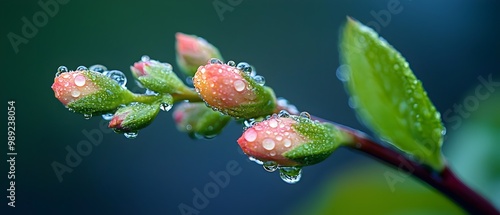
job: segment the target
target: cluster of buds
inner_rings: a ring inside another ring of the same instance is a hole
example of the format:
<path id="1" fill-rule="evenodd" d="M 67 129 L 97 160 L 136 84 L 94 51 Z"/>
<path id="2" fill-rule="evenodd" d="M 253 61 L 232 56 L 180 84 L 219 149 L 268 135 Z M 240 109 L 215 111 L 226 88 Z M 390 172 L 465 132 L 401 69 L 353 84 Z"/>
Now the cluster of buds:
<path id="1" fill-rule="evenodd" d="M 52 86 L 56 98 L 64 105 L 74 111 L 89 116 L 100 114 L 105 114 L 110 121 L 108 126 L 118 133 L 124 133 L 126 137 L 136 137 L 138 131 L 151 124 L 161 110 L 167 111 L 171 109 L 174 103 L 187 100 L 177 105 L 173 113 L 173 117 L 179 130 L 187 133 L 194 138 L 211 138 L 219 134 L 233 117 L 240 121 L 257 119 L 261 122 L 251 124 L 237 141 L 243 152 L 265 167 L 269 172 L 280 168 L 280 174 L 285 181 L 293 183 L 300 179 L 301 167 L 320 162 L 329 156 L 343 141 L 342 133 L 335 127 L 329 124 L 311 120 L 308 114 L 294 115 L 299 112 L 284 99 L 277 99 L 272 89 L 264 84 L 264 78 L 256 74 L 252 66 L 244 62 L 237 64 L 231 60 L 224 64 L 217 49 L 203 39 L 195 36 L 177 33 L 177 61 L 180 68 L 186 75 L 193 76 L 194 89 L 190 88 L 173 72 L 173 68 L 170 64 L 157 61 L 144 56 L 130 67 L 132 73 L 138 84 L 148 90 L 143 94 L 137 94 L 129 91 L 126 87 L 126 77 L 117 70 L 109 71 L 104 66 L 80 67 L 75 71 L 68 71 L 64 68 L 59 71 Z"/>

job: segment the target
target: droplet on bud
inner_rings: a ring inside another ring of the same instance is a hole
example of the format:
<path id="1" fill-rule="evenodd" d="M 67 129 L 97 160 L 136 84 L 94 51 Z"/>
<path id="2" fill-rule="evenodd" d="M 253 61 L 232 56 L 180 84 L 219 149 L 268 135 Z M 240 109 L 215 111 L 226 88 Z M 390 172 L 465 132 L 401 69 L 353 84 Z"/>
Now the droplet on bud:
<path id="1" fill-rule="evenodd" d="M 280 167 L 280 176 L 283 181 L 287 183 L 292 184 L 299 182 L 301 178 L 301 174 L 302 170 L 301 167 Z"/>
<path id="2" fill-rule="evenodd" d="M 120 85 L 124 88 L 127 82 L 127 79 L 125 75 L 120 71 L 116 70 L 113 70 L 109 71 L 105 71 L 103 74 L 108 77 L 115 81 Z"/>
<path id="3" fill-rule="evenodd" d="M 105 66 L 98 64 L 95 65 L 93 65 L 89 67 L 89 70 L 97 72 L 102 73 L 108 70 L 107 69 Z"/>
<path id="4" fill-rule="evenodd" d="M 56 75 L 56 77 L 60 75 L 61 73 L 68 72 L 68 70 L 66 66 L 59 66 L 57 70 L 55 77 Z"/>
<path id="5" fill-rule="evenodd" d="M 138 132 L 126 132 L 128 133 L 124 133 L 124 136 L 129 139 L 133 139 L 137 137 L 138 136 Z"/>
<path id="6" fill-rule="evenodd" d="M 241 62 L 237 64 L 236 68 L 248 74 L 250 74 L 252 72 L 252 68 L 251 67 L 248 63 L 245 62 Z"/>
<path id="7" fill-rule="evenodd" d="M 276 162 L 272 161 L 267 161 L 262 164 L 264 169 L 269 172 L 273 172 L 277 170 L 278 168 L 278 164 Z"/>
<path id="8" fill-rule="evenodd" d="M 301 112 L 300 115 L 300 117 L 307 118 L 307 119 L 311 119 L 311 115 L 307 112 Z"/>
<path id="9" fill-rule="evenodd" d="M 265 83 L 265 79 L 264 77 L 259 75 L 254 75 L 256 76 L 253 76 L 254 81 L 261 86 L 263 86 Z"/>
<path id="10" fill-rule="evenodd" d="M 151 60 L 149 59 L 151 58 L 147 55 L 144 55 L 141 57 L 141 61 L 144 62 Z"/>
<path id="11" fill-rule="evenodd" d="M 161 103 L 160 105 L 160 109 L 163 111 L 168 111 L 174 106 L 168 103 Z"/>
<path id="12" fill-rule="evenodd" d="M 232 67 L 235 67 L 236 65 L 237 64 L 233 61 L 228 61 L 227 64 L 228 65 Z"/>
<path id="13" fill-rule="evenodd" d="M 278 113 L 278 117 L 285 118 L 289 118 L 290 116 L 290 115 L 286 110 L 282 110 Z"/>
<path id="14" fill-rule="evenodd" d="M 92 116 L 92 114 L 83 114 L 85 120 L 86 118 L 87 120 L 91 118 Z"/>
<path id="15" fill-rule="evenodd" d="M 209 61 L 210 64 L 223 64 L 222 61 L 216 58 L 211 58 Z"/>
<path id="16" fill-rule="evenodd" d="M 114 115 L 113 113 L 106 113 L 108 114 L 103 114 L 102 117 L 103 119 L 108 121 L 112 119 Z"/>
<path id="17" fill-rule="evenodd" d="M 87 67 L 83 66 L 78 66 L 76 70 L 79 71 L 83 71 L 88 70 Z"/>

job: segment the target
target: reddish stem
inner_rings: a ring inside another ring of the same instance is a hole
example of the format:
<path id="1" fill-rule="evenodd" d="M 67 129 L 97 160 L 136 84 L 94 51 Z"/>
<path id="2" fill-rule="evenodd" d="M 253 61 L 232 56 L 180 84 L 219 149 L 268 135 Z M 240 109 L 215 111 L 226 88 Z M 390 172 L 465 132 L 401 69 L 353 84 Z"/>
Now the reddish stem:
<path id="1" fill-rule="evenodd" d="M 365 153 L 382 161 L 397 169 L 405 172 L 417 177 L 422 181 L 430 185 L 454 201 L 464 209 L 471 214 L 482 214 L 499 215 L 500 213 L 489 201 L 463 183 L 452 171 L 447 165 L 440 174 L 415 161 L 411 160 L 392 149 L 383 146 L 372 140 L 365 134 L 357 130 L 341 125 L 335 124 L 337 127 L 351 135 L 353 139 L 353 143 L 347 146 L 353 149 Z M 321 121 L 326 121 L 321 119 L 317 119 Z"/>

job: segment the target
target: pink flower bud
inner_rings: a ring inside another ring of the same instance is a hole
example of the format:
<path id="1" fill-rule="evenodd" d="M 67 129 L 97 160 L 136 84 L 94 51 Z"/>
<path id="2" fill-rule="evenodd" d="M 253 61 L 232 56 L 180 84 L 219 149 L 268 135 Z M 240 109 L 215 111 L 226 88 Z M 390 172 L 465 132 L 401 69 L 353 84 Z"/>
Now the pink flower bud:
<path id="1" fill-rule="evenodd" d="M 270 88 L 259 85 L 250 75 L 231 65 L 224 64 L 216 59 L 212 59 L 207 65 L 199 67 L 193 79 L 193 83 L 196 89 L 205 102 L 213 108 L 234 117 L 249 118 L 272 114 L 276 107 L 276 103 L 274 94 Z"/>
<path id="2" fill-rule="evenodd" d="M 292 126 L 299 122 L 291 118 L 286 118 L 272 117 L 269 119 L 261 122 L 246 130 L 237 142 L 246 154 L 262 161 L 273 161 L 282 166 L 295 166 L 300 164 L 284 156 L 285 153 L 292 150 L 296 147 L 309 141 L 307 138 L 297 132 Z"/>
<path id="3" fill-rule="evenodd" d="M 65 106 L 72 102 L 85 97 L 99 91 L 100 88 L 93 83 L 86 75 L 83 71 L 73 71 L 71 72 L 63 73 L 55 78 L 53 83 L 52 88 L 55 94 L 55 97 Z"/>
<path id="4" fill-rule="evenodd" d="M 181 33 L 176 33 L 177 62 L 184 73 L 190 76 L 193 76 L 199 66 L 204 64 L 212 58 L 221 58 L 219 51 L 212 45 L 202 38 L 193 35 L 189 35 Z"/>

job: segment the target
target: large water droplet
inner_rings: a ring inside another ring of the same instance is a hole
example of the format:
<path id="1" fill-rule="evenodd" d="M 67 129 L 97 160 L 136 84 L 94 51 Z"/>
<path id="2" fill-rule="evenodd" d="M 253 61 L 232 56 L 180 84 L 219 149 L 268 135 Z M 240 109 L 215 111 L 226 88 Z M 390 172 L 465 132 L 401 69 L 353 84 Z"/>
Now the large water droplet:
<path id="1" fill-rule="evenodd" d="M 103 119 L 108 121 L 112 119 L 114 115 L 113 113 L 105 113 L 107 114 L 103 114 L 102 117 Z"/>
<path id="2" fill-rule="evenodd" d="M 133 139 L 137 137 L 138 136 L 138 132 L 128 132 L 124 133 L 124 136 L 129 139 Z"/>
<path id="3" fill-rule="evenodd" d="M 251 130 L 247 130 L 244 135 L 245 140 L 249 142 L 251 142 L 255 141 L 257 137 L 257 132 L 253 129 L 249 129 Z"/>
<path id="4" fill-rule="evenodd" d="M 261 86 L 265 85 L 265 79 L 264 77 L 259 75 L 254 75 L 256 76 L 253 76 L 254 81 Z"/>
<path id="5" fill-rule="evenodd" d="M 292 184 L 296 183 L 301 180 L 301 175 L 302 169 L 299 167 L 280 167 L 280 176 L 283 181 L 287 183 Z"/>
<path id="6" fill-rule="evenodd" d="M 220 60 L 216 58 L 211 58 L 209 61 L 210 64 L 222 64 L 224 63 Z"/>
<path id="7" fill-rule="evenodd" d="M 273 172 L 277 170 L 278 168 L 278 164 L 276 162 L 272 161 L 267 161 L 262 164 L 264 169 L 269 172 Z"/>
<path id="8" fill-rule="evenodd" d="M 147 55 L 144 55 L 141 57 L 141 61 L 144 62 L 151 60 L 149 59 L 151 58 Z"/>
<path id="9" fill-rule="evenodd" d="M 248 74 L 250 74 L 252 72 L 252 68 L 251 67 L 248 63 L 245 62 L 241 62 L 237 64 L 236 68 Z"/>
<path id="10" fill-rule="evenodd" d="M 80 91 L 75 89 L 76 90 L 71 91 L 71 96 L 77 98 L 75 97 L 79 97 L 81 95 Z"/>
<path id="11" fill-rule="evenodd" d="M 68 72 L 68 70 L 66 66 L 59 66 L 58 68 L 55 76 L 57 77 L 58 76 L 62 74 L 60 73 Z"/>
<path id="12" fill-rule="evenodd" d="M 74 79 L 74 81 L 75 85 L 80 87 L 85 85 L 86 79 L 83 75 L 77 75 Z"/>
<path id="13" fill-rule="evenodd" d="M 232 67 L 235 67 L 236 65 L 237 64 L 233 61 L 228 61 L 227 64 L 228 65 Z"/>
<path id="14" fill-rule="evenodd" d="M 87 70 L 87 67 L 83 66 L 78 66 L 76 70 L 79 71 L 83 71 Z"/>
<path id="15" fill-rule="evenodd" d="M 161 103 L 160 105 L 160 109 L 163 111 L 168 111 L 174 106 L 168 103 Z"/>
<path id="16" fill-rule="evenodd" d="M 311 119 L 311 115 L 307 112 L 301 112 L 299 116 L 303 118 Z"/>
<path id="17" fill-rule="evenodd" d="M 237 80 L 233 82 L 233 85 L 236 91 L 239 92 L 243 91 L 245 88 L 246 87 L 245 82 L 244 82 L 241 80 Z"/>
<path id="18" fill-rule="evenodd" d="M 97 72 L 102 73 L 105 71 L 107 71 L 107 68 L 105 66 L 98 64 L 94 65 L 93 65 L 89 67 L 89 70 Z"/>
<path id="19" fill-rule="evenodd" d="M 275 148 L 275 144 L 274 140 L 270 139 L 271 138 L 267 138 L 263 140 L 262 143 L 262 147 L 267 150 L 273 150 Z"/>
<path id="20" fill-rule="evenodd" d="M 116 70 L 112 70 L 110 71 L 105 71 L 103 74 L 115 81 L 120 85 L 124 88 L 127 82 L 127 79 L 125 75 L 120 71 Z"/>
<path id="21" fill-rule="evenodd" d="M 346 65 L 342 65 L 338 67 L 336 71 L 336 75 L 339 80 L 343 82 L 347 82 L 349 79 L 349 67 Z"/>
<path id="22" fill-rule="evenodd" d="M 83 114 L 85 120 L 86 118 L 87 120 L 91 118 L 92 116 L 92 114 L 88 113 L 90 114 Z"/>

